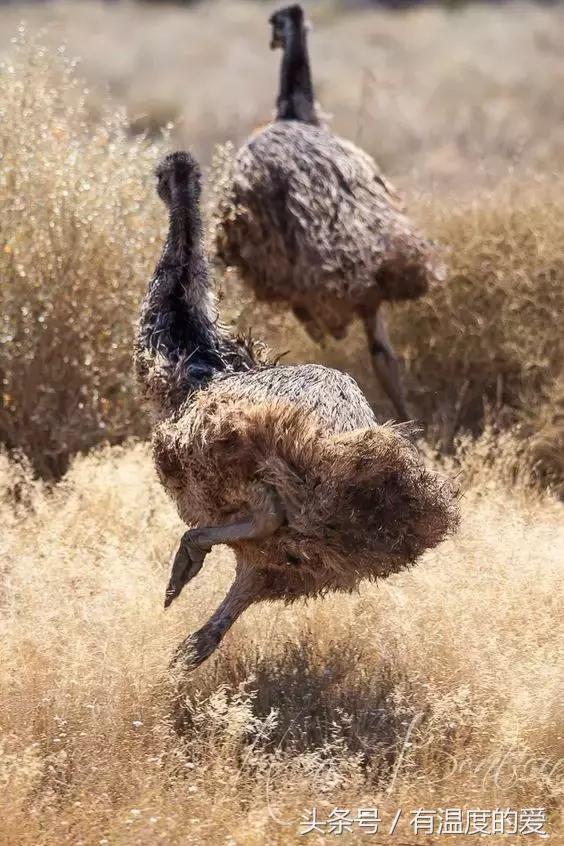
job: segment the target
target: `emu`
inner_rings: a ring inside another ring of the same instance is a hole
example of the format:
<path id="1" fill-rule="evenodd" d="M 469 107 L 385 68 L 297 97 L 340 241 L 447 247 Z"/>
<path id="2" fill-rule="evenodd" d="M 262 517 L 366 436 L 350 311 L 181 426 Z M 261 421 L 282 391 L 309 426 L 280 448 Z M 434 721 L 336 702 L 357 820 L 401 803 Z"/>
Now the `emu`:
<path id="1" fill-rule="evenodd" d="M 240 614 L 254 602 L 322 595 L 328 591 L 352 591 L 361 580 L 384 577 L 414 563 L 425 550 L 437 545 L 456 524 L 456 503 L 450 484 L 424 465 L 404 425 L 378 424 L 368 403 L 352 377 L 320 365 L 273 365 L 260 361 L 251 344 L 233 338 L 218 322 L 203 241 L 200 207 L 201 177 L 197 161 L 185 152 L 169 154 L 157 168 L 158 192 L 169 211 L 169 233 L 141 310 L 135 350 L 137 377 L 156 414 L 153 436 L 154 461 L 161 481 L 188 527 L 175 556 L 165 598 L 166 608 L 201 570 L 207 554 L 215 544 L 228 544 L 236 554 L 236 577 L 225 598 L 208 622 L 181 645 L 176 658 L 189 669 L 199 665 L 212 653 Z"/>
<path id="2" fill-rule="evenodd" d="M 411 420 L 400 375 L 400 367 L 389 337 L 383 307 L 385 302 L 418 299 L 442 275 L 434 246 L 417 233 L 400 209 L 397 196 L 372 158 L 358 147 L 322 128 L 317 114 L 309 60 L 306 24 L 301 6 L 292 5 L 271 15 L 272 36 L 271 49 L 282 48 L 283 52 L 275 121 L 250 137 L 235 156 L 231 180 L 219 204 L 216 237 L 217 254 L 222 263 L 237 270 L 244 284 L 261 300 L 292 311 L 315 342 L 322 343 L 327 336 L 343 339 L 352 320 L 359 318 L 363 322 L 376 375 L 394 407 L 398 420 Z"/>

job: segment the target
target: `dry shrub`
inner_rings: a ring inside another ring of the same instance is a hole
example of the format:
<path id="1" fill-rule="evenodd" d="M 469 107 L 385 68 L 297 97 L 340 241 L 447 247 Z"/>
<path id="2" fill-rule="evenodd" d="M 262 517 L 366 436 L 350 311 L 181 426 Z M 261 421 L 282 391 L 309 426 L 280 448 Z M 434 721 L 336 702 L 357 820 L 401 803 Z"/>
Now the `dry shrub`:
<path id="1" fill-rule="evenodd" d="M 418 567 L 350 595 L 303 603 L 256 607 L 239 622 L 214 658 L 187 679 L 179 702 L 166 668 L 173 647 L 214 608 L 231 577 L 232 555 L 216 549 L 175 609 L 161 610 L 170 555 L 182 528 L 156 480 L 146 447 L 110 447 L 76 460 L 64 481 L 52 491 L 28 478 L 30 509 L 14 514 L 9 501 L 1 501 L 4 596 L 0 613 L 0 784 L 0 841 L 8 846 L 43 846 L 67 843 L 136 844 L 282 846 L 305 841 L 298 832 L 303 811 L 316 805 L 323 820 L 334 807 L 378 807 L 387 826 L 398 807 L 405 811 L 393 842 L 414 843 L 408 815 L 417 808 L 547 807 L 551 840 L 561 842 L 564 802 L 561 653 L 563 636 L 561 559 L 564 552 L 563 507 L 518 485 L 510 491 L 483 458 L 491 446 L 478 442 L 463 456 L 464 517 L 460 533 L 426 556 Z M 0 490 L 21 481 L 22 469 L 0 463 Z M 357 828 L 347 842 L 364 843 L 367 835 Z M 508 839 L 491 837 L 487 843 L 500 844 Z M 443 836 L 417 841 L 443 843 Z"/>
<path id="2" fill-rule="evenodd" d="M 552 385 L 546 398 L 542 404 L 532 407 L 526 415 L 522 430 L 528 441 L 529 451 L 533 470 L 540 478 L 543 483 L 551 486 L 557 494 L 564 498 L 564 377 L 560 377 Z"/>
<path id="3" fill-rule="evenodd" d="M 163 216 L 153 195 L 151 176 L 158 148 L 127 139 L 125 116 L 107 107 L 95 129 L 88 125 L 84 88 L 62 52 L 49 51 L 20 35 L 9 57 L 0 68 L 0 277 L 0 440 L 12 449 L 19 448 L 43 477 L 58 477 L 65 471 L 70 456 L 102 441 L 117 442 L 127 434 L 146 431 L 144 417 L 132 399 L 131 352 L 133 326 L 141 293 L 160 239 Z"/>
<path id="4" fill-rule="evenodd" d="M 441 424 L 445 421 L 476 431 L 481 428 L 487 415 L 514 420 L 536 411 L 542 403 L 557 404 L 556 382 L 564 365 L 564 336 L 560 322 L 564 309 L 564 194 L 559 180 L 531 176 L 526 180 L 501 184 L 496 190 L 467 204 L 428 203 L 421 214 L 428 232 L 447 248 L 450 267 L 450 281 L 421 301 L 393 311 L 393 335 L 401 344 L 409 372 L 412 395 L 424 420 Z"/>

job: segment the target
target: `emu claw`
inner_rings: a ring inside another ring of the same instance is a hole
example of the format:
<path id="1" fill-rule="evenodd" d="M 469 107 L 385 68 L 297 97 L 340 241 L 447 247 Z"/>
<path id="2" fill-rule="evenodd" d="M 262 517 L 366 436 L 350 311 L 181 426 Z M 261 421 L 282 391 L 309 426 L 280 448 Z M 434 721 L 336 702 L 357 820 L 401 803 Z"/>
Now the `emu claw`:
<path id="1" fill-rule="evenodd" d="M 206 555 L 209 550 L 206 550 L 192 541 L 183 537 L 174 558 L 170 579 L 165 593 L 164 608 L 168 608 L 174 599 L 178 597 L 187 583 L 198 574 L 203 564 Z"/>

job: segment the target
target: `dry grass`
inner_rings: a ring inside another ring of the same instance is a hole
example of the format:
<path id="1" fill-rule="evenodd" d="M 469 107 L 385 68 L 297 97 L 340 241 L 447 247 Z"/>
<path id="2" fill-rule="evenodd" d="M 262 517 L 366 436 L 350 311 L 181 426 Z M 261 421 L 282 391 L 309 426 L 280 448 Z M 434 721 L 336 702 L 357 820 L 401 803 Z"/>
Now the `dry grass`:
<path id="1" fill-rule="evenodd" d="M 155 479 L 145 447 L 111 448 L 77 460 L 65 480 L 51 493 L 5 460 L 0 469 L 4 596 L 0 619 L 1 764 L 0 839 L 7 846 L 54 844 L 286 844 L 303 842 L 298 825 L 304 809 L 317 805 L 323 818 L 334 807 L 378 807 L 388 824 L 397 807 L 407 815 L 393 842 L 411 843 L 407 814 L 418 807 L 548 807 L 553 843 L 564 835 L 564 742 L 561 717 L 563 640 L 561 559 L 564 552 L 563 507 L 517 488 L 511 491 L 499 484 L 499 470 L 484 460 L 490 446 L 479 443 L 466 451 L 464 517 L 461 533 L 430 554 L 415 570 L 362 589 L 358 595 L 248 611 L 214 658 L 186 682 L 182 704 L 175 703 L 173 681 L 165 670 L 173 646 L 214 607 L 231 575 L 231 556 L 216 551 L 174 611 L 161 611 L 169 557 L 182 528 Z M 18 488 L 20 505 L 14 506 L 13 489 Z M 365 842 L 359 831 L 349 842 Z"/>
<path id="2" fill-rule="evenodd" d="M 104 440 L 116 442 L 128 434 L 144 431 L 144 421 L 132 398 L 131 338 L 133 323 L 150 264 L 159 248 L 163 215 L 155 198 L 151 178 L 157 148 L 127 140 L 125 115 L 107 108 L 95 129 L 89 128 L 83 86 L 63 54 L 48 50 L 20 36 L 9 58 L 0 69 L 1 163 L 0 286 L 0 441 L 24 452 L 43 476 L 58 476 L 66 470 L 69 456 Z"/>
<path id="3" fill-rule="evenodd" d="M 433 291 L 426 299 L 396 310 L 393 319 L 394 337 L 400 341 L 410 377 L 413 398 L 422 417 L 429 422 L 444 418 L 476 431 L 483 423 L 486 412 L 527 415 L 543 401 L 554 408 L 558 401 L 556 383 L 561 374 L 564 361 L 564 340 L 559 318 L 564 312 L 564 187 L 557 177 L 514 179 L 466 204 L 430 203 L 421 215 L 429 233 L 445 246 L 450 273 L 447 284 Z"/>
<path id="4" fill-rule="evenodd" d="M 564 379 L 561 375 L 554 383 L 545 402 L 533 405 L 525 419 L 523 427 L 523 433 L 528 440 L 531 466 L 542 482 L 550 485 L 564 500 Z"/>

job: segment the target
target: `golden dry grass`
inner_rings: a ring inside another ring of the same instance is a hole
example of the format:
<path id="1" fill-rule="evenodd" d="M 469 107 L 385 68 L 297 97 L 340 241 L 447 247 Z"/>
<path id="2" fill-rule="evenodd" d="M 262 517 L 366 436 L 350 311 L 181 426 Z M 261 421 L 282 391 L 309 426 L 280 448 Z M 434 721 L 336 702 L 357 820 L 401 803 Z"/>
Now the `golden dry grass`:
<path id="1" fill-rule="evenodd" d="M 542 482 L 549 484 L 556 493 L 564 497 L 564 377 L 560 376 L 554 383 L 545 402 L 539 405 L 534 403 L 525 419 L 522 429 L 522 433 L 527 439 L 530 458 L 530 466 Z"/>
<path id="2" fill-rule="evenodd" d="M 84 87 L 64 53 L 46 49 L 20 34 L 0 72 L 2 131 L 0 139 L 1 222 L 0 227 L 0 441 L 25 452 L 41 475 L 58 477 L 66 468 L 69 456 L 104 440 L 115 442 L 129 434 L 144 431 L 144 419 L 132 399 L 131 350 L 133 323 L 151 263 L 160 246 L 164 217 L 153 191 L 152 172 L 158 149 L 126 138 L 126 117 L 114 106 L 105 110 L 96 128 L 88 126 Z"/>
<path id="3" fill-rule="evenodd" d="M 334 808 L 378 807 L 388 825 L 397 807 L 407 815 L 395 837 L 370 841 L 410 843 L 409 812 L 419 807 L 547 807 L 552 843 L 564 837 L 564 741 L 561 706 L 564 694 L 561 560 L 564 552 L 563 509 L 556 502 L 499 484 L 499 471 L 485 462 L 488 445 L 470 446 L 463 463 L 465 490 L 461 533 L 430 554 L 415 569 L 350 596 L 252 610 L 237 624 L 217 655 L 186 681 L 179 705 L 166 667 L 173 647 L 214 608 L 231 577 L 231 554 L 216 550 L 174 610 L 164 613 L 162 603 L 169 558 L 182 528 L 157 483 L 145 446 L 115 447 L 76 460 L 64 481 L 51 493 L 5 459 L 0 470 L 4 600 L 0 612 L 0 745 L 0 841 L 8 846 L 52 844 L 259 844 L 322 843 L 321 836 L 299 836 L 302 812 L 316 804 L 323 819 Z M 366 842 L 359 830 L 348 842 Z"/>
<path id="4" fill-rule="evenodd" d="M 426 225 L 426 231 L 445 247 L 445 256 L 449 269 L 448 281 L 424 299 L 395 311 L 393 317 L 394 337 L 400 342 L 409 374 L 413 399 L 420 414 L 429 422 L 444 418 L 476 431 L 488 412 L 524 417 L 543 402 L 554 408 L 558 402 L 557 382 L 564 369 L 564 338 L 558 317 L 564 313 L 564 186 L 557 176 L 529 177 L 512 179 L 466 203 L 430 202 L 419 212 Z"/>

